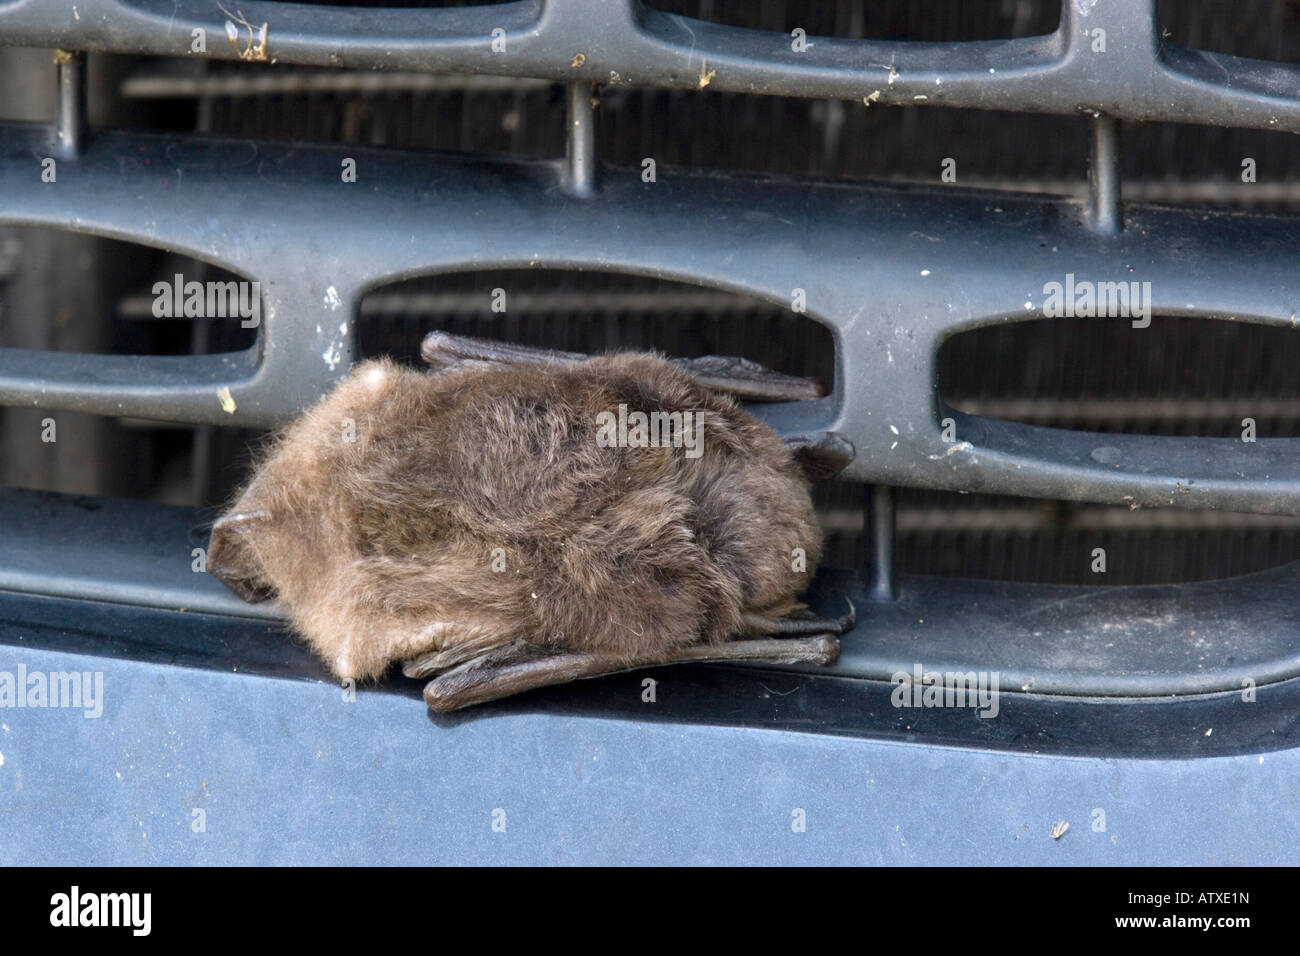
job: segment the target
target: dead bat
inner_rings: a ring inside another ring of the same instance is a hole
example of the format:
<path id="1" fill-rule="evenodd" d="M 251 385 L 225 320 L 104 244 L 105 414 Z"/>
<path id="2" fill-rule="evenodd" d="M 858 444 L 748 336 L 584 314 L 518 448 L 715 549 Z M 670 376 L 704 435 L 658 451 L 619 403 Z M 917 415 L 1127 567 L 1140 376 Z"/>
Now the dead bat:
<path id="1" fill-rule="evenodd" d="M 397 660 L 408 677 L 432 677 L 423 694 L 433 710 L 451 710 L 545 685 L 648 666 L 705 660 L 833 663 L 854 614 L 832 621 L 809 618 L 798 600 L 815 571 L 822 544 L 807 482 L 835 474 L 852 459 L 852 445 L 832 432 L 783 440 L 723 392 L 776 400 L 815 397 L 821 387 L 740 359 L 667 360 L 652 354 L 626 353 L 591 358 L 433 333 L 422 344 L 428 373 L 383 360 L 360 363 L 332 392 L 272 440 L 237 502 L 213 525 L 207 569 L 246 601 L 278 595 L 292 624 L 339 678 L 378 678 Z"/>

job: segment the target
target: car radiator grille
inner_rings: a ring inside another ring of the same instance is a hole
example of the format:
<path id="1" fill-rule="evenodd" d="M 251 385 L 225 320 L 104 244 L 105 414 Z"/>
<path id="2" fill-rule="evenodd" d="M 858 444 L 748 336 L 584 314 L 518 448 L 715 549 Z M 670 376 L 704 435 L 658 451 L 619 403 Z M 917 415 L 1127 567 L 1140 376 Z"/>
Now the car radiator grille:
<path id="1" fill-rule="evenodd" d="M 982 4 L 573 0 L 476 4 L 240 2 L 231 42 L 225 14 L 205 0 L 84 0 L 73 16 L 51 4 L 0 2 L 0 79 L 26 93 L 1 130 L 0 399 L 5 411 L 5 484 L 170 502 L 207 511 L 175 511 L 179 567 L 143 581 L 131 559 L 95 573 L 73 539 L 25 559 L 16 544 L 78 515 L 68 502 L 5 491 L 12 545 L 0 545 L 0 587 L 258 615 L 188 574 L 189 546 L 244 472 L 247 442 L 321 396 L 358 358 L 385 353 L 413 363 L 420 336 L 433 328 L 569 349 L 654 348 L 675 355 L 738 354 L 833 385 L 825 400 L 753 407 L 780 432 L 839 431 L 857 450 L 841 480 L 816 489 L 829 549 L 816 600 L 851 592 L 868 601 L 838 674 L 881 679 L 917 658 L 1008 672 L 1026 689 L 1071 695 L 1143 696 L 1216 691 L 1300 674 L 1300 631 L 1268 596 L 1295 592 L 1300 543 L 1300 292 L 1295 281 L 1300 193 L 1300 11 L 1291 3 L 994 0 Z M 189 278 L 259 280 L 263 321 L 255 332 L 228 322 L 150 322 L 151 285 L 179 271 Z M 1149 283 L 1151 325 L 1136 329 L 1128 318 L 1043 318 L 1048 283 Z M 139 520 L 131 502 L 97 511 L 101 533 Z M 32 447 L 46 415 L 68 423 L 58 448 Z M 57 161 L 57 183 L 40 182 L 42 158 Z M 507 311 L 492 311 L 493 289 L 507 290 Z M 1242 442 L 1242 419 L 1254 420 L 1258 441 Z M 342 182 L 343 161 L 356 161 L 357 182 Z M 265 22 L 267 63 L 253 48 Z"/>

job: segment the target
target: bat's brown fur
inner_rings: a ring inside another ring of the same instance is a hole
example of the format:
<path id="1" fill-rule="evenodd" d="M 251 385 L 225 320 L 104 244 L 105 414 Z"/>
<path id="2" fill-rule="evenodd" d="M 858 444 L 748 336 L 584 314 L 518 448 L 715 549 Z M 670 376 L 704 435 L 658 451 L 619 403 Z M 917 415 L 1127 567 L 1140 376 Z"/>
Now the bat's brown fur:
<path id="1" fill-rule="evenodd" d="M 629 660 L 665 655 L 686 645 L 722 642 L 746 633 L 745 612 L 781 617 L 795 609 L 820 556 L 820 537 L 806 481 L 780 437 L 735 404 L 659 357 L 629 353 L 549 366 L 472 366 L 432 375 L 383 361 L 364 363 L 273 443 L 232 512 L 254 516 L 213 539 L 209 565 L 246 592 L 267 589 L 277 592 L 295 627 L 341 678 L 377 677 L 396 661 L 442 651 L 449 666 L 518 640 L 547 648 L 577 650 Z M 621 402 L 631 410 L 703 412 L 703 455 L 689 459 L 681 448 L 608 448 L 597 443 L 597 413 L 616 412 Z M 806 565 L 795 564 L 795 548 L 804 550 Z M 345 440 L 350 419 L 356 440 Z"/>

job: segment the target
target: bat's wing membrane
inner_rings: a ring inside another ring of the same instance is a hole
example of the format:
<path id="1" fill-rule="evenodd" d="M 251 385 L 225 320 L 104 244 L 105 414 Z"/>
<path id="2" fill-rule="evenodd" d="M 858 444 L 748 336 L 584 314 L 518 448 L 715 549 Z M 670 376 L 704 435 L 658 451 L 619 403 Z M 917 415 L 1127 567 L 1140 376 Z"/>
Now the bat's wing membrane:
<path id="1" fill-rule="evenodd" d="M 728 661 L 758 661 L 783 664 L 804 663 L 831 664 L 839 657 L 839 640 L 830 633 L 800 638 L 743 640 L 714 645 L 696 645 L 678 650 L 669 656 L 638 659 L 616 658 L 582 652 L 540 652 L 540 656 L 518 659 L 489 657 L 463 664 L 430 681 L 424 689 L 425 702 L 435 711 L 449 711 L 498 699 L 535 688 L 645 668 L 688 662 Z"/>
<path id="2" fill-rule="evenodd" d="M 775 618 L 756 613 L 744 616 L 752 634 L 770 635 L 712 645 L 694 645 L 661 655 L 628 658 L 542 647 L 517 640 L 461 659 L 455 666 L 445 667 L 451 658 L 433 654 L 403 666 L 407 677 L 424 677 L 439 670 L 443 671 L 425 686 L 424 697 L 431 710 L 450 711 L 507 697 L 526 690 L 629 671 L 688 662 L 749 661 L 779 664 L 812 663 L 827 665 L 838 659 L 840 646 L 837 635 L 848 631 L 855 622 L 855 611 L 850 601 L 848 613 L 839 619 L 797 618 Z"/>
<path id="3" fill-rule="evenodd" d="M 691 374 L 703 385 L 716 391 L 726 392 L 742 400 L 768 402 L 802 401 L 824 397 L 827 389 L 815 379 L 781 373 L 743 357 L 708 355 L 696 358 L 673 358 L 671 362 Z"/>
<path id="4" fill-rule="evenodd" d="M 439 331 L 428 334 L 421 344 L 421 356 L 434 371 L 444 371 L 467 365 L 473 366 L 486 364 L 525 365 L 569 364 L 584 361 L 589 357 L 580 353 L 564 352 L 451 334 Z"/>
<path id="5" fill-rule="evenodd" d="M 826 395 L 825 387 L 814 379 L 788 375 L 741 357 L 708 355 L 696 358 L 669 358 L 670 362 L 692 375 L 707 388 L 731 394 L 743 400 L 776 402 L 809 400 Z M 586 354 L 533 347 L 463 336 L 437 331 L 426 336 L 421 345 L 421 357 L 437 372 L 469 365 L 498 364 L 511 365 L 544 365 L 577 363 L 589 359 Z"/>

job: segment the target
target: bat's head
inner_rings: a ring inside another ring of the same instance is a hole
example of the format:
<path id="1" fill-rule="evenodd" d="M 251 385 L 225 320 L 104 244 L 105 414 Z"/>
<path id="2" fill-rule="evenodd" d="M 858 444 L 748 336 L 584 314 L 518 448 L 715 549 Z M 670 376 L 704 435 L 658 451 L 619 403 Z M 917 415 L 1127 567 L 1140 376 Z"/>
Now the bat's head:
<path id="1" fill-rule="evenodd" d="M 272 597 L 275 589 L 263 572 L 253 541 L 258 535 L 258 528 L 269 524 L 272 515 L 263 509 L 245 512 L 229 511 L 214 523 L 210 540 L 207 567 L 208 571 L 244 601 L 251 603 L 257 603 Z"/>
<path id="2" fill-rule="evenodd" d="M 348 538 L 346 496 L 353 491 L 351 480 L 362 445 L 370 438 L 370 427 L 405 377 L 419 375 L 383 360 L 362 363 L 332 392 L 272 440 L 255 465 L 253 476 L 230 508 L 214 523 L 207 561 L 207 570 L 243 599 L 255 603 L 277 594 L 288 602 L 309 594 L 328 572 L 339 542 Z"/>

